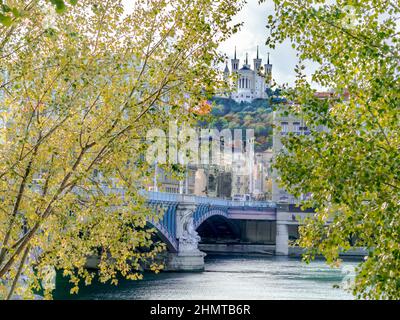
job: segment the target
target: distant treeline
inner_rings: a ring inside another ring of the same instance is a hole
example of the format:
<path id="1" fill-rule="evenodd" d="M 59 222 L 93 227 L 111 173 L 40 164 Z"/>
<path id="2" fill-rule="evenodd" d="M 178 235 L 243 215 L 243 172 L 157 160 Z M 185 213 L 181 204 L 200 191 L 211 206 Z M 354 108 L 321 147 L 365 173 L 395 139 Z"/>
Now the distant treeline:
<path id="1" fill-rule="evenodd" d="M 226 129 L 254 129 L 255 133 L 255 151 L 258 152 L 264 151 L 272 147 L 272 110 L 269 99 L 256 99 L 251 102 L 243 102 L 239 103 L 229 98 L 215 97 L 211 99 L 213 106 L 208 122 L 202 124 L 211 128 Z"/>

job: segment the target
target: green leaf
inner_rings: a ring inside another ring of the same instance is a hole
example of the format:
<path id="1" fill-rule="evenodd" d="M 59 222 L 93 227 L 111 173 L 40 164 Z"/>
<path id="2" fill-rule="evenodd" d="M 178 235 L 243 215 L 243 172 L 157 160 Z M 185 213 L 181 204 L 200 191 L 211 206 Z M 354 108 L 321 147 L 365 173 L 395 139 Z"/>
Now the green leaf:
<path id="1" fill-rule="evenodd" d="M 56 6 L 56 12 L 61 13 L 65 11 L 65 4 L 63 0 L 50 0 L 50 2 Z"/>
<path id="2" fill-rule="evenodd" d="M 10 16 L 6 15 L 4 15 L 0 13 L 0 23 L 5 26 L 10 26 L 12 24 L 12 20 Z"/>
<path id="3" fill-rule="evenodd" d="M 21 16 L 21 14 L 19 10 L 17 8 L 13 8 L 12 11 L 13 14 L 15 18 L 17 18 Z"/>
<path id="4" fill-rule="evenodd" d="M 5 12 L 6 13 L 11 11 L 11 9 L 8 5 L 4 4 L 2 4 L 2 7 L 1 5 L 3 12 Z"/>

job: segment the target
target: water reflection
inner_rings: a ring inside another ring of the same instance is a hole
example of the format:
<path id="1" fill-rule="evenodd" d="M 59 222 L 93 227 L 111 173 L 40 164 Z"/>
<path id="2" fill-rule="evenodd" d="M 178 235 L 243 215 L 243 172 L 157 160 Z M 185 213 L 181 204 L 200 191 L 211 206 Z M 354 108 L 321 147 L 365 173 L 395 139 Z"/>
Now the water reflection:
<path id="1" fill-rule="evenodd" d="M 179 299 L 329 299 L 352 299 L 352 295 L 341 288 L 334 288 L 334 284 L 343 286 L 342 280 L 355 276 L 348 273 L 359 263 L 355 261 L 347 261 L 343 263 L 342 268 L 333 269 L 326 265 L 323 260 L 313 262 L 307 265 L 299 260 L 285 257 L 227 256 L 208 256 L 206 260 L 206 268 L 204 273 L 176 273 L 146 274 L 143 281 L 130 281 L 121 279 L 118 286 L 106 285 L 96 282 L 92 285 L 81 289 L 79 295 L 70 296 L 66 279 L 58 276 L 55 299 Z"/>

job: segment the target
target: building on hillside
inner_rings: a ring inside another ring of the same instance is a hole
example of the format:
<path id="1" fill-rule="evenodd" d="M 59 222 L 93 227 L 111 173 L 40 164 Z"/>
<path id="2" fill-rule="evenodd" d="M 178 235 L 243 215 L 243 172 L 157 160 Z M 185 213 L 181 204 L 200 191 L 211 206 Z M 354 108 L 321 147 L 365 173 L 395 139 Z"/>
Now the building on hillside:
<path id="1" fill-rule="evenodd" d="M 270 180 L 271 176 L 271 172 L 272 154 L 273 156 L 272 150 L 267 150 L 255 153 L 255 163 L 253 171 L 254 181 L 254 186 L 253 195 L 255 199 L 264 200 L 269 200 L 271 196 L 271 184 Z"/>
<path id="2" fill-rule="evenodd" d="M 176 193 L 195 194 L 195 184 L 197 168 L 194 166 L 188 166 L 187 168 L 186 177 L 182 182 L 172 176 L 170 172 L 166 172 L 161 168 L 156 165 L 153 179 L 153 183 L 147 186 L 147 190 L 151 191 L 155 191 L 171 193 Z"/>
<path id="3" fill-rule="evenodd" d="M 232 172 L 228 170 L 221 166 L 209 166 L 205 169 L 207 178 L 206 181 L 206 186 L 205 191 L 203 195 L 205 196 L 222 198 L 227 199 L 231 198 L 232 180 Z"/>
<path id="4" fill-rule="evenodd" d="M 229 69 L 227 60 L 224 72 L 224 79 L 229 80 L 230 75 L 234 75 L 235 83 L 233 86 L 233 90 L 229 97 L 238 102 L 250 102 L 255 99 L 266 99 L 267 97 L 266 89 L 270 87 L 272 71 L 272 65 L 269 60 L 269 53 L 268 56 L 267 63 L 262 66 L 262 60 L 259 56 L 258 45 L 256 57 L 253 61 L 253 70 L 248 60 L 248 55 L 246 52 L 246 57 L 243 65 L 240 69 L 240 60 L 237 58 L 235 46 L 234 57 L 231 61 L 231 71 Z"/>
<path id="5" fill-rule="evenodd" d="M 257 199 L 262 200 L 269 199 L 267 195 L 270 191 L 268 189 L 267 181 L 270 176 L 270 157 L 271 151 L 267 151 L 253 155 L 245 152 L 235 152 L 225 160 L 223 153 L 220 165 L 188 165 L 185 180 L 179 181 L 161 168 L 156 165 L 153 182 L 147 186 L 147 190 L 173 193 L 194 194 L 192 195 L 215 197 L 226 199 L 230 199 L 247 195 L 252 199 Z"/>

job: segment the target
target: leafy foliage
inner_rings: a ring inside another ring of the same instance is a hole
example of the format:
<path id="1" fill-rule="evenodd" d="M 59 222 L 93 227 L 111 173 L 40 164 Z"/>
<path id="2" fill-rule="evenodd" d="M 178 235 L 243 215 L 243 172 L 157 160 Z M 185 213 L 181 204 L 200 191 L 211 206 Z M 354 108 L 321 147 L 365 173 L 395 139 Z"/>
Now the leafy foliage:
<path id="1" fill-rule="evenodd" d="M 16 1 L 12 1 L 0 0 L 0 24 L 5 27 L 9 27 L 16 21 L 20 18 L 28 14 L 33 3 L 23 3 Z M 54 6 L 56 12 L 61 13 L 65 11 L 66 7 L 66 1 L 62 0 L 46 0 Z M 79 0 L 68 0 L 68 3 L 72 5 L 76 5 Z"/>
<path id="2" fill-rule="evenodd" d="M 350 243 L 369 249 L 369 256 L 359 265 L 352 291 L 359 298 L 400 298 L 400 161 L 399 44 L 398 23 L 400 8 L 397 3 L 389 1 L 288 1 L 274 0 L 277 15 L 269 17 L 270 36 L 266 42 L 272 47 L 289 38 L 298 52 L 300 61 L 296 68 L 297 80 L 295 88 L 284 93 L 287 98 L 296 102 L 289 111 L 301 115 L 313 129 L 312 136 L 293 136 L 285 140 L 286 152 L 277 157 L 276 166 L 280 173 L 282 182 L 288 191 L 296 195 L 309 193 L 313 196 L 303 206 L 317 208 L 316 215 L 306 221 L 306 225 L 301 228 L 300 244 L 308 249 L 306 260 L 321 252 L 332 265 L 340 262 L 339 251 L 350 249 Z M 322 86 L 334 89 L 334 94 L 325 100 L 316 97 L 307 80 L 303 63 L 305 59 L 317 62 L 319 66 L 312 76 L 313 81 Z M 325 130 L 314 130 L 319 127 Z"/>
<path id="3" fill-rule="evenodd" d="M 147 228 L 147 220 L 157 221 L 162 213 L 150 210 L 139 190 L 148 183 L 153 170 L 143 157 L 148 146 L 145 139 L 148 128 L 166 129 L 169 121 L 191 123 L 195 117 L 189 110 L 212 95 L 222 84 L 215 81 L 220 72 L 215 66 L 223 59 L 216 51 L 217 45 L 233 32 L 228 23 L 241 6 L 233 6 L 230 0 L 212 1 L 208 0 L 136 1 L 131 14 L 125 14 L 121 0 L 80 0 L 61 14 L 52 14 L 53 6 L 43 1 L 32 1 L 24 10 L 23 18 L 9 27 L 0 27 L 0 96 L 2 123 L 0 150 L 0 296 L 8 299 L 14 293 L 30 299 L 34 291 L 41 287 L 41 280 L 46 279 L 53 268 L 60 269 L 75 285 L 72 291 L 76 292 L 81 281 L 89 285 L 95 274 L 85 268 L 88 255 L 100 256 L 98 275 L 100 280 L 116 283 L 118 274 L 130 279 L 141 279 L 141 267 L 147 263 L 155 272 L 162 268 L 155 258 L 165 247 L 163 243 L 154 240 L 154 228 Z M 22 8 L 27 1 L 13 1 L 16 8 Z M 45 297 L 51 298 L 51 286 L 45 286 Z M 59 1 L 50 1 L 61 10 L 64 5 Z"/>
<path id="4" fill-rule="evenodd" d="M 233 99 L 227 98 L 215 97 L 211 100 L 214 105 L 211 112 L 211 117 L 208 118 L 208 126 L 212 128 L 225 129 L 255 129 L 255 151 L 264 151 L 272 146 L 272 115 L 269 100 L 265 99 L 256 99 L 249 103 L 245 102 L 237 103 Z"/>

